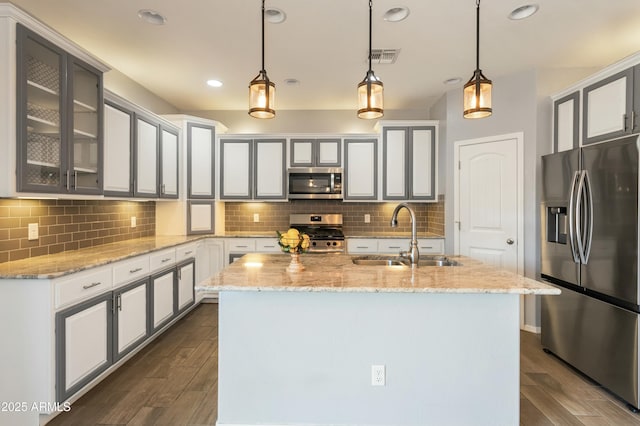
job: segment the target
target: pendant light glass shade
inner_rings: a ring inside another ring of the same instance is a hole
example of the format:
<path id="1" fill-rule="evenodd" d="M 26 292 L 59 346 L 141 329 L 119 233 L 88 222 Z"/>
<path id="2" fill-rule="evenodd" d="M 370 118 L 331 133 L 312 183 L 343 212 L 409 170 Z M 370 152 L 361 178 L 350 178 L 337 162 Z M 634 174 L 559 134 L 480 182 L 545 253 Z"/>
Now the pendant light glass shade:
<path id="1" fill-rule="evenodd" d="M 249 104 L 250 106 L 249 113 L 252 117 L 264 119 L 273 118 L 275 114 L 274 106 L 275 102 L 275 84 L 269 80 L 265 72 L 261 71 L 251 82 L 249 86 Z"/>
<path id="2" fill-rule="evenodd" d="M 372 70 L 369 70 L 364 79 L 358 86 L 358 102 L 359 108 L 357 113 L 359 118 L 368 119 L 373 119 L 383 117 L 383 84 L 374 74 Z"/>
<path id="3" fill-rule="evenodd" d="M 464 85 L 463 96 L 463 117 L 472 119 L 488 117 L 492 114 L 492 82 L 484 76 L 479 66 L 479 27 L 480 5 L 480 0 L 476 0 L 476 6 L 477 10 L 476 17 L 476 68 L 470 80 Z"/>
<path id="4" fill-rule="evenodd" d="M 358 91 L 358 109 L 357 114 L 359 118 L 366 119 L 374 119 L 382 117 L 384 112 L 383 103 L 383 84 L 380 79 L 376 77 L 372 69 L 372 58 L 371 54 L 372 48 L 372 0 L 369 0 L 369 68 L 363 81 L 358 84 L 357 93 Z"/>
<path id="5" fill-rule="evenodd" d="M 265 0 L 262 0 L 262 67 L 258 75 L 250 82 L 249 89 L 249 115 L 256 118 L 265 119 L 273 118 L 275 115 L 275 84 L 269 80 L 264 65 L 264 34 L 265 12 Z"/>
<path id="6" fill-rule="evenodd" d="M 463 118 L 482 118 L 490 116 L 492 113 L 491 100 L 492 82 L 485 77 L 480 70 L 476 70 L 472 78 L 464 85 L 464 99 L 463 103 L 464 107 Z"/>

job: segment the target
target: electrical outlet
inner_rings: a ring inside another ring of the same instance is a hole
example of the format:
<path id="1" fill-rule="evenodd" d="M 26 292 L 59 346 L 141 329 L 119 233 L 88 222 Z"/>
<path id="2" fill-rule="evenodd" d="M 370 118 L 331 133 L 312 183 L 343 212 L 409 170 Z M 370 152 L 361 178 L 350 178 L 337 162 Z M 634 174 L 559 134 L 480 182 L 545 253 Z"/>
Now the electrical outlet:
<path id="1" fill-rule="evenodd" d="M 132 216 L 131 219 L 131 228 L 135 228 L 137 225 L 137 220 L 135 216 Z"/>
<path id="2" fill-rule="evenodd" d="M 253 222 L 257 223 L 258 222 L 260 221 L 259 217 L 259 213 L 254 213 L 253 216 Z"/>
<path id="3" fill-rule="evenodd" d="M 29 223 L 28 226 L 28 240 L 37 240 L 39 237 L 39 232 L 38 223 Z"/>
<path id="4" fill-rule="evenodd" d="M 385 386 L 386 380 L 385 365 L 371 365 L 371 386 Z"/>
<path id="5" fill-rule="evenodd" d="M 364 223 L 370 223 L 371 219 L 371 218 L 370 214 L 365 214 L 364 217 Z"/>

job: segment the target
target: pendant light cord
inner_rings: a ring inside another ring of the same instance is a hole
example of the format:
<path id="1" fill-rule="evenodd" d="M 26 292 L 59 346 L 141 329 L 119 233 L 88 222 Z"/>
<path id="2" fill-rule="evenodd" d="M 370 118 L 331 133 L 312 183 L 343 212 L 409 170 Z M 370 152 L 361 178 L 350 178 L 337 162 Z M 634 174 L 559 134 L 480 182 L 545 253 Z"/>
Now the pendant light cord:
<path id="1" fill-rule="evenodd" d="M 476 20 L 476 70 L 478 71 L 480 70 L 479 63 L 479 48 L 480 44 L 479 41 L 480 33 L 479 29 L 480 21 L 480 0 L 476 0 L 477 13 Z"/>
<path id="2" fill-rule="evenodd" d="M 265 32 L 264 28 L 265 22 L 265 0 L 262 0 L 262 66 L 261 71 L 264 75 L 265 71 L 265 67 L 264 65 L 265 61 Z"/>
<path id="3" fill-rule="evenodd" d="M 371 74 L 372 70 L 372 0 L 369 0 L 369 10 L 370 8 L 369 15 L 369 71 Z"/>

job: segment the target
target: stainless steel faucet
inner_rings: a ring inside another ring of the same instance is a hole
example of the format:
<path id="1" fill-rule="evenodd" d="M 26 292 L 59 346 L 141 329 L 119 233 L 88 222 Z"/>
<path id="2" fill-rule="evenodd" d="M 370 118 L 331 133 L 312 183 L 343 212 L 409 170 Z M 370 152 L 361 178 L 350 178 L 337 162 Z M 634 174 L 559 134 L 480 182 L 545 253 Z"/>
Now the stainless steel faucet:
<path id="1" fill-rule="evenodd" d="M 400 254 L 401 257 L 409 259 L 412 267 L 417 266 L 419 261 L 419 254 L 417 238 L 417 225 L 416 216 L 414 210 L 406 203 L 399 203 L 395 208 L 393 212 L 390 224 L 391 224 L 391 227 L 397 227 L 397 216 L 399 211 L 403 208 L 405 208 L 409 211 L 411 219 L 412 230 L 410 247 L 409 251 L 401 251 Z"/>

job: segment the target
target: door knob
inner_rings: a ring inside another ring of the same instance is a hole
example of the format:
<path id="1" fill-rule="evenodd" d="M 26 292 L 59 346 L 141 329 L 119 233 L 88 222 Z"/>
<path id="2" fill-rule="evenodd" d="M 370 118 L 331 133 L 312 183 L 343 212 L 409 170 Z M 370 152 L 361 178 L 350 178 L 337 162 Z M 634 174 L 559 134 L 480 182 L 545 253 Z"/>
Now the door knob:
<path id="1" fill-rule="evenodd" d="M 508 245 L 512 245 L 514 242 L 514 240 L 510 238 L 509 237 L 506 241 L 506 242 Z"/>

